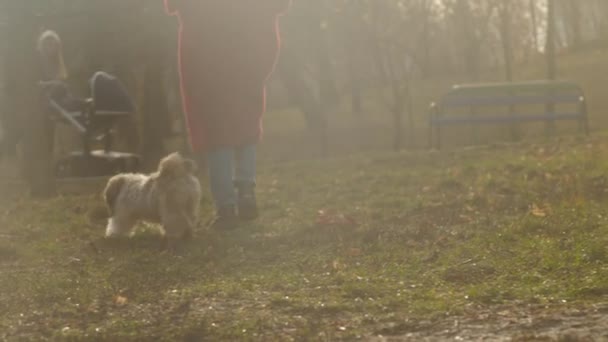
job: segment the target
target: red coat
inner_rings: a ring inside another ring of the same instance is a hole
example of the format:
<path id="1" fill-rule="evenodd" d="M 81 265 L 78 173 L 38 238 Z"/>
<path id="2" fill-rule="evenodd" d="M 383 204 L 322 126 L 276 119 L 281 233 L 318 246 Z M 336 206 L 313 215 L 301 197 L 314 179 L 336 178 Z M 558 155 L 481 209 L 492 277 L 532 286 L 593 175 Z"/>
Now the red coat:
<path id="1" fill-rule="evenodd" d="M 194 151 L 204 151 L 220 147 L 237 147 L 258 143 L 262 132 L 261 120 L 265 107 L 265 83 L 274 68 L 277 58 L 280 44 L 278 26 L 278 16 L 285 11 L 291 0 L 165 0 L 165 5 L 168 13 L 179 17 L 180 25 L 179 50 L 179 64 L 182 96 L 191 146 Z"/>

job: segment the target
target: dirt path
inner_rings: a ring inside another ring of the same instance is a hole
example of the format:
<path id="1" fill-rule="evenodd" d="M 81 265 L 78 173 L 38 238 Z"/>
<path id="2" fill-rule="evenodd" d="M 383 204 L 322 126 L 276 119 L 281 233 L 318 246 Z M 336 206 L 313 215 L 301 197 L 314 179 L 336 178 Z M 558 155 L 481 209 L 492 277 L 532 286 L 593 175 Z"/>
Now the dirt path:
<path id="1" fill-rule="evenodd" d="M 373 339 L 374 342 L 387 341 L 434 341 L 441 340 L 466 341 L 608 341 L 608 303 L 601 303 L 588 308 L 561 308 L 553 309 L 540 306 L 498 308 L 491 311 L 481 311 L 464 316 L 451 318 L 437 322 L 417 322 L 405 323 L 401 326 L 390 327 L 386 332 L 403 330 L 408 332 L 393 336 L 379 336 Z"/>

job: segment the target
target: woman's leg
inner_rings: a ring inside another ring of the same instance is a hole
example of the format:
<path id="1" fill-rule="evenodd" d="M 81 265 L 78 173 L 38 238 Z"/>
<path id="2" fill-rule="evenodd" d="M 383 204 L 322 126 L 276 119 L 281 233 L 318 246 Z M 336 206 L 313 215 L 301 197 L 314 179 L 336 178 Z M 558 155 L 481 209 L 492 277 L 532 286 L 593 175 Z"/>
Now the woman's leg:
<path id="1" fill-rule="evenodd" d="M 233 181 L 235 151 L 231 148 L 221 148 L 210 151 L 207 155 L 209 172 L 209 178 L 211 191 L 218 215 L 212 225 L 212 228 L 223 229 L 230 229 L 236 227 L 236 210 L 237 198 Z"/>

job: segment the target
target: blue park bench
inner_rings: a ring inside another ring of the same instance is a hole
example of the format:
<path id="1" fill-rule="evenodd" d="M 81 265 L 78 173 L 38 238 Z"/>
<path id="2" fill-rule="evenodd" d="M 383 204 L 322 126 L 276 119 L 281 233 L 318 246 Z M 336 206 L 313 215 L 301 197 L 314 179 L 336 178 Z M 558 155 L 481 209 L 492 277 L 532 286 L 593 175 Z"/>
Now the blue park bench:
<path id="1" fill-rule="evenodd" d="M 586 100 L 583 89 L 574 83 L 562 81 L 527 81 L 529 82 L 472 84 L 456 85 L 437 102 L 432 103 L 430 107 L 430 122 L 429 145 L 433 147 L 441 148 L 441 132 L 443 127 L 454 126 L 490 124 L 509 124 L 514 128 L 516 124 L 530 122 L 545 122 L 549 131 L 553 131 L 554 122 L 569 120 L 579 122 L 579 130 L 589 133 Z M 542 109 L 532 110 L 533 105 Z"/>

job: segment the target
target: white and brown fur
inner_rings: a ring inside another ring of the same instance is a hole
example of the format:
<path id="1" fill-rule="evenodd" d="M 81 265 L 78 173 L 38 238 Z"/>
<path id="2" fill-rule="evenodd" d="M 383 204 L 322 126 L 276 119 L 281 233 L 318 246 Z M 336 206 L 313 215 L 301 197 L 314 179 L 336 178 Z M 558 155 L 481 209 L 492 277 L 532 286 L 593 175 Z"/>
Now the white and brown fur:
<path id="1" fill-rule="evenodd" d="M 165 236 L 169 243 L 190 236 L 197 223 L 201 191 L 200 184 L 195 175 L 197 165 L 193 161 L 185 158 L 177 153 L 173 153 L 161 160 L 157 171 L 149 175 L 141 174 L 120 174 L 113 177 L 108 181 L 103 195 L 110 214 L 106 230 L 106 237 L 123 236 L 130 236 L 136 223 L 141 220 L 153 223 L 160 223 Z"/>

